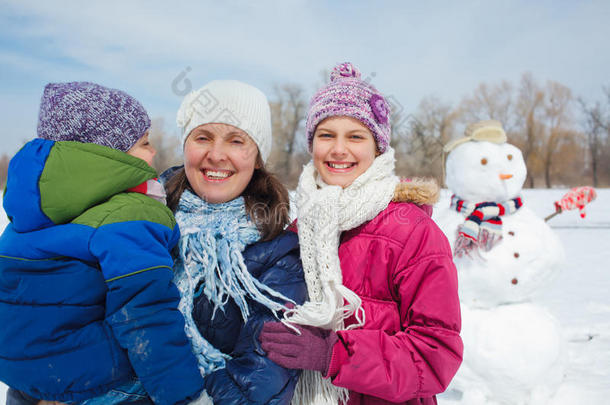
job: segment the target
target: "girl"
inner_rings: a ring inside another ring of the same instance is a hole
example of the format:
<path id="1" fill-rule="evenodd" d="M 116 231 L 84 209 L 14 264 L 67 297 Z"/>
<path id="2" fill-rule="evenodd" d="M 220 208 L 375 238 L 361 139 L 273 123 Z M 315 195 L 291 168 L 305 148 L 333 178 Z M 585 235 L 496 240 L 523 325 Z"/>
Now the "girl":
<path id="1" fill-rule="evenodd" d="M 331 82 L 312 97 L 305 130 L 313 161 L 304 167 L 297 189 L 298 231 L 305 275 L 310 301 L 286 313 L 286 323 L 270 322 L 265 324 L 259 340 L 270 358 L 285 367 L 304 371 L 292 403 L 303 404 L 429 404 L 436 403 L 435 395 L 445 390 L 461 361 L 460 317 L 456 273 L 448 241 L 420 205 L 432 204 L 438 190 L 435 185 L 422 182 L 401 182 L 394 174 L 394 152 L 390 145 L 390 109 L 384 97 L 373 87 L 360 79 L 360 74 L 350 63 L 336 66 L 331 75 Z"/>
<path id="2" fill-rule="evenodd" d="M 205 388 L 215 404 L 285 404 L 290 403 L 299 372 L 282 368 L 264 356 L 257 339 L 264 322 L 273 319 L 287 304 L 302 303 L 306 298 L 306 287 L 299 257 L 298 238 L 295 232 L 283 230 L 288 222 L 288 193 L 279 181 L 265 169 L 264 163 L 271 149 L 271 126 L 269 105 L 264 94 L 252 86 L 236 81 L 212 81 L 186 97 L 178 112 L 178 125 L 182 128 L 184 151 L 184 167 L 166 172 L 168 204 L 175 213 L 181 232 L 175 266 L 175 281 L 181 293 L 180 309 L 186 317 L 187 331 L 202 370 L 206 373 Z"/>

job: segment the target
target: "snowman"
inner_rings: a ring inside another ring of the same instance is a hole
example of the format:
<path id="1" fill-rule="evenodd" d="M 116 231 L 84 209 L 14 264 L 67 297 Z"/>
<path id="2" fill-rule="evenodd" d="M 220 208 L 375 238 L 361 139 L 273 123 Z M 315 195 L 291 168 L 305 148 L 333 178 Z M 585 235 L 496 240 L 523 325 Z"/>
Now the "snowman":
<path id="1" fill-rule="evenodd" d="M 467 128 L 465 137 L 447 145 L 446 184 L 453 194 L 450 207 L 441 207 L 436 210 L 435 219 L 451 243 L 458 272 L 460 300 L 462 305 L 462 335 L 465 347 L 463 364 L 452 384 L 452 389 L 460 395 L 462 404 L 547 404 L 563 378 L 563 343 L 559 324 L 549 312 L 529 301 L 532 295 L 544 288 L 556 277 L 564 257 L 563 249 L 559 240 L 547 224 L 532 212 L 520 195 L 527 173 L 522 154 L 518 148 L 506 142 L 506 134 L 498 121 L 482 121 Z"/>

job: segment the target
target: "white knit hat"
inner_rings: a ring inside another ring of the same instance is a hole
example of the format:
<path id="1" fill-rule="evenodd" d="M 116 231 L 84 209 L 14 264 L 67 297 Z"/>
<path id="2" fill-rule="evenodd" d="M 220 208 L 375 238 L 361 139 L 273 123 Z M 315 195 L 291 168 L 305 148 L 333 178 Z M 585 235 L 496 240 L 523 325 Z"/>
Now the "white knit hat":
<path id="1" fill-rule="evenodd" d="M 266 161 L 271 149 L 272 137 L 270 108 L 266 97 L 260 90 L 252 86 L 236 80 L 216 80 L 206 84 L 201 88 L 188 94 L 184 99 L 177 113 L 177 126 L 182 129 L 182 140 L 183 144 L 192 130 L 201 125 L 211 123 L 221 123 L 234 126 L 246 132 L 258 146 L 262 160 Z"/>

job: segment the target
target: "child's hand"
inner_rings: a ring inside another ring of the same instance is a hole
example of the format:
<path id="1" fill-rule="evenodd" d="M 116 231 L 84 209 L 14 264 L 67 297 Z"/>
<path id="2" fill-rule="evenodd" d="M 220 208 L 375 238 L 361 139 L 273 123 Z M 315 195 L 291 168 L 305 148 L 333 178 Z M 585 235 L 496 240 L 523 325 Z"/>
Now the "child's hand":
<path id="1" fill-rule="evenodd" d="M 297 369 L 318 370 L 326 375 L 331 358 L 333 346 L 337 342 L 338 338 L 337 334 L 332 331 L 309 326 L 298 326 L 301 333 L 299 336 L 293 331 L 280 322 L 267 322 L 264 325 L 261 333 L 259 337 L 262 347 L 268 353 L 268 357 L 276 363 L 286 368 Z"/>
<path id="2" fill-rule="evenodd" d="M 38 402 L 37 405 L 67 405 L 63 403 L 58 401 L 52 401 L 42 400 Z"/>

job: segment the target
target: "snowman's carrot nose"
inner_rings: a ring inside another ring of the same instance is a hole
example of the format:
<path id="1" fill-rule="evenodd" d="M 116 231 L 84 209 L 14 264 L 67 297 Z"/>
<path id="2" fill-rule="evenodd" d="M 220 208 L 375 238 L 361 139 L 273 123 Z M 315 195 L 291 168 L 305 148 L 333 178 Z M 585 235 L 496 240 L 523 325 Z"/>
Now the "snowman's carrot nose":
<path id="1" fill-rule="evenodd" d="M 506 180 L 511 178 L 514 176 L 511 174 L 499 174 L 500 179 L 502 180 Z"/>

